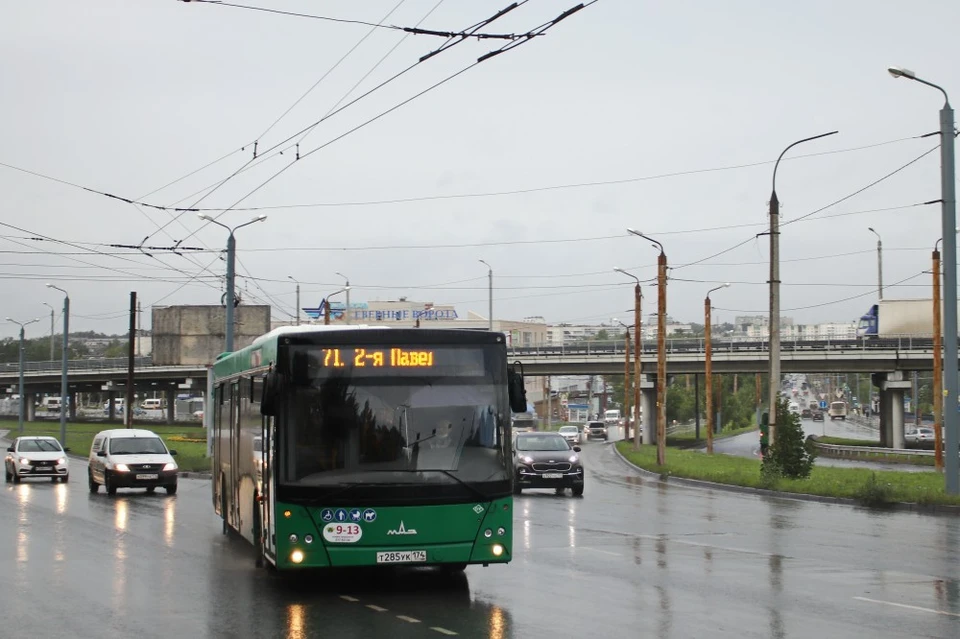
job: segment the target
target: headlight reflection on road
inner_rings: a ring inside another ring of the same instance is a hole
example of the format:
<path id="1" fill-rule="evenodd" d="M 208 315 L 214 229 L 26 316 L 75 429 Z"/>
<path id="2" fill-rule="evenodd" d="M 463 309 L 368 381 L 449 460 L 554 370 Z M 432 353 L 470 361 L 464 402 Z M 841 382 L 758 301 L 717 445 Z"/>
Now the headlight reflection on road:
<path id="1" fill-rule="evenodd" d="M 127 590 L 126 586 L 127 566 L 126 537 L 125 533 L 128 523 L 128 503 L 126 499 L 114 501 L 115 507 L 115 526 L 118 532 L 115 544 L 115 563 L 113 573 L 113 606 L 115 610 L 125 610 Z"/>
<path id="2" fill-rule="evenodd" d="M 164 538 L 165 542 L 168 547 L 173 547 L 174 543 L 175 514 L 175 501 L 171 500 L 167 500 L 164 511 Z"/>
<path id="3" fill-rule="evenodd" d="M 128 505 L 126 500 L 119 500 L 115 502 L 116 507 L 115 514 L 115 525 L 118 530 L 125 531 L 128 523 Z"/>
<path id="4" fill-rule="evenodd" d="M 55 487 L 56 499 L 56 511 L 58 515 L 62 515 L 66 512 L 69 494 L 67 485 L 61 483 Z"/>
<path id="5" fill-rule="evenodd" d="M 491 610 L 489 628 L 489 633 L 488 635 L 490 639 L 502 639 L 506 636 L 506 620 L 502 609 L 498 606 L 494 605 Z"/>
<path id="6" fill-rule="evenodd" d="M 304 608 L 302 604 L 291 604 L 288 608 L 288 630 L 287 639 L 306 639 L 308 636 L 305 620 Z"/>

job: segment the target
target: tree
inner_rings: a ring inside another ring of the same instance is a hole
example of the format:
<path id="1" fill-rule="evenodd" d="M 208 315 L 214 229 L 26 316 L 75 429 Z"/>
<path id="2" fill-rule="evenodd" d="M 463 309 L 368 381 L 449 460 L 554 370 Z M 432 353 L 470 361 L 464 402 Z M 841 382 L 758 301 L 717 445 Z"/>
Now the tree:
<path id="1" fill-rule="evenodd" d="M 788 403 L 786 399 L 779 399 L 776 408 L 776 429 L 774 435 L 774 442 L 764 457 L 761 469 L 762 475 L 769 479 L 780 477 L 796 479 L 804 479 L 809 477 L 813 467 L 816 454 L 815 448 L 805 440 L 799 415 L 792 413 L 788 410 Z"/>

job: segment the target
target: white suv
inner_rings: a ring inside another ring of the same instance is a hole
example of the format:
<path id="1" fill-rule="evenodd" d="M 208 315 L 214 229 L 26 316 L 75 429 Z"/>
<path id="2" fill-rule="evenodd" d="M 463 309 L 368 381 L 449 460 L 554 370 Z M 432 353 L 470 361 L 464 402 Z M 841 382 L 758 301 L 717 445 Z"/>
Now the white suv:
<path id="1" fill-rule="evenodd" d="M 115 494 L 118 488 L 146 488 L 148 493 L 153 493 L 157 487 L 163 487 L 169 495 L 177 492 L 178 467 L 173 458 L 176 450 L 169 450 L 159 436 L 149 430 L 135 429 L 114 429 L 99 432 L 95 437 L 92 444 L 89 459 L 88 482 L 90 493 L 97 493 L 101 484 L 109 495 Z"/>
<path id="2" fill-rule="evenodd" d="M 66 453 L 69 449 L 62 448 L 58 440 L 52 437 L 44 436 L 25 436 L 16 438 L 7 449 L 7 454 L 5 458 L 5 478 L 7 482 L 20 483 L 22 478 L 37 477 L 51 478 L 53 482 L 59 481 L 66 483 L 69 477 L 69 468 Z"/>

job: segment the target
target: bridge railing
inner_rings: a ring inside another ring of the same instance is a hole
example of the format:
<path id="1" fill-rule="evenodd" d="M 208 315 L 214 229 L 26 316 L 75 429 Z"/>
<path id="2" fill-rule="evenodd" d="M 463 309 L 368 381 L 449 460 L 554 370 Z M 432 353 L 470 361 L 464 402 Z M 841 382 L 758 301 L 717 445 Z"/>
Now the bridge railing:
<path id="1" fill-rule="evenodd" d="M 125 369 L 128 365 L 128 357 L 120 357 L 118 358 L 89 358 L 73 360 L 68 360 L 68 370 L 106 370 Z M 36 361 L 24 363 L 24 371 L 46 371 L 53 372 L 62 370 L 62 360 L 53 361 Z M 5 363 L 0 365 L 0 373 L 19 373 L 19 363 Z M 134 367 L 152 366 L 152 357 L 148 356 L 134 357 Z"/>

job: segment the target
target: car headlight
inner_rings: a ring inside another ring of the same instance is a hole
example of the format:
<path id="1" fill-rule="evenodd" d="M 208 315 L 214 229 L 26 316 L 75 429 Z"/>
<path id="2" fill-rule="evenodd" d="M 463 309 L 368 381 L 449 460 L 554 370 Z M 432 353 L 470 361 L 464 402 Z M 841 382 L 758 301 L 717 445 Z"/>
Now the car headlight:
<path id="1" fill-rule="evenodd" d="M 66 458 L 59 458 L 56 462 L 57 465 L 62 465 L 66 464 Z"/>
<path id="2" fill-rule="evenodd" d="M 176 463 L 174 462 L 169 462 L 164 465 L 164 466 L 162 470 L 167 471 L 175 470 L 178 468 Z"/>
<path id="3" fill-rule="evenodd" d="M 113 470 L 120 472 L 129 472 L 129 468 L 126 464 L 118 463 L 116 465 L 115 463 Z"/>
<path id="4" fill-rule="evenodd" d="M 25 458 L 21 458 L 20 457 L 19 462 L 21 465 L 31 465 L 31 463 L 29 459 Z"/>
<path id="5" fill-rule="evenodd" d="M 574 454 L 569 457 L 569 461 L 572 463 L 575 463 L 579 460 L 578 455 Z"/>
<path id="6" fill-rule="evenodd" d="M 533 463 L 533 458 L 529 456 L 520 456 L 520 461 L 525 464 L 529 464 Z"/>

